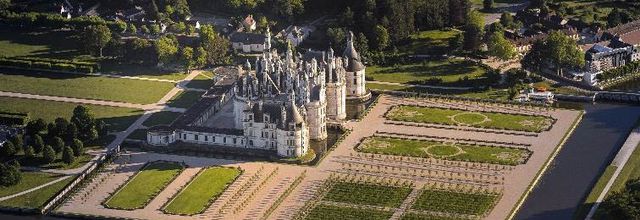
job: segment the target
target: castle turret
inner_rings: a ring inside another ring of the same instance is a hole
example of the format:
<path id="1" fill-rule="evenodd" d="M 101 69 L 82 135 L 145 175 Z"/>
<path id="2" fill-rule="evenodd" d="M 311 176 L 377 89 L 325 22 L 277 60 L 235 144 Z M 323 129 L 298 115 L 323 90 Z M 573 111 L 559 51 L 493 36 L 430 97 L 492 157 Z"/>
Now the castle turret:
<path id="1" fill-rule="evenodd" d="M 347 96 L 351 98 L 362 98 L 368 95 L 366 88 L 365 74 L 366 68 L 362 61 L 360 56 L 356 50 L 354 44 L 354 35 L 351 31 L 347 40 L 347 45 L 343 53 L 345 61 L 344 67 L 346 71 L 346 82 Z"/>

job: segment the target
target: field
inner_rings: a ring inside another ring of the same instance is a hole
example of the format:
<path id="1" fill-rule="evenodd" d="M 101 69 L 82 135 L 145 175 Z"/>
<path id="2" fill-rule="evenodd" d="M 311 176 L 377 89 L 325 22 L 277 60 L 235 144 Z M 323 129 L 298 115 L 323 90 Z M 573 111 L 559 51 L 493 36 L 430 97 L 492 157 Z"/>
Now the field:
<path id="1" fill-rule="evenodd" d="M 445 85 L 452 86 L 464 86 L 481 84 L 486 79 L 484 76 L 486 71 L 483 67 L 479 66 L 473 62 L 459 59 L 446 59 L 440 60 L 425 61 L 420 63 L 384 67 L 378 66 L 368 66 L 366 72 L 367 78 L 377 81 L 410 84 Z M 458 80 L 465 77 L 469 77 L 469 81 L 465 83 Z"/>
<path id="2" fill-rule="evenodd" d="M 315 207 L 311 211 L 306 217 L 305 219 L 310 220 L 332 220 L 336 219 L 347 220 L 360 220 L 364 219 L 371 220 L 384 220 L 388 219 L 392 216 L 392 212 L 383 211 L 368 209 L 362 209 L 346 207 L 339 207 L 337 206 L 320 204 Z"/>
<path id="3" fill-rule="evenodd" d="M 176 214 L 192 215 L 200 213 L 206 209 L 241 173 L 241 171 L 235 168 L 212 167 L 203 171 L 189 183 L 187 187 L 182 190 L 164 209 L 165 212 Z"/>
<path id="4" fill-rule="evenodd" d="M 463 161 L 509 165 L 517 165 L 525 163 L 532 152 L 524 149 L 488 146 L 461 144 L 448 144 L 443 142 L 422 140 L 408 140 L 396 138 L 376 137 L 369 137 L 364 139 L 356 150 L 361 152 L 379 154 L 395 155 L 416 157 L 435 158 L 456 161 Z"/>
<path id="5" fill-rule="evenodd" d="M 0 206 L 5 206 L 12 207 L 38 209 L 42 207 L 48 200 L 54 196 L 67 185 L 75 179 L 73 176 L 66 179 L 56 183 L 48 186 L 26 194 L 8 200 L 0 201 Z"/>
<path id="6" fill-rule="evenodd" d="M 550 129 L 554 122 L 551 118 L 542 116 L 522 115 L 487 112 L 477 112 L 453 109 L 449 109 L 430 107 L 408 106 L 394 106 L 387 114 L 386 118 L 391 120 L 424 123 L 428 123 L 450 125 L 461 125 L 484 128 L 512 130 L 519 131 L 536 132 L 538 133 Z"/>
<path id="7" fill-rule="evenodd" d="M 65 59 L 85 59 L 87 55 L 84 53 L 77 50 L 78 46 L 78 41 L 72 31 L 55 30 L 51 31 L 34 31 L 30 32 L 26 31 L 18 31 L 10 29 L 3 30 L 0 30 L 0 50 L 2 53 L 0 56 L 9 57 L 23 56 Z"/>
<path id="8" fill-rule="evenodd" d="M 165 111 L 161 111 L 163 112 L 157 112 L 155 113 L 148 119 L 142 124 L 145 126 L 150 127 L 158 125 L 168 125 L 170 124 L 177 118 L 182 114 L 180 113 Z"/>
<path id="9" fill-rule="evenodd" d="M 60 177 L 60 176 L 54 174 L 39 172 L 22 172 L 22 179 L 19 184 L 8 187 L 0 187 L 0 197 L 6 196 L 18 193 L 38 186 L 47 183 L 56 179 Z"/>
<path id="10" fill-rule="evenodd" d="M 417 199 L 415 203 L 412 207 L 412 209 L 438 212 L 473 215 L 481 216 L 489 212 L 493 207 L 499 198 L 499 196 L 490 194 L 457 192 L 425 189 Z"/>
<path id="11" fill-rule="evenodd" d="M 176 163 L 166 162 L 155 162 L 148 164 L 142 169 L 131 179 L 115 194 L 110 197 L 104 204 L 108 208 L 132 210 L 142 208 L 161 191 L 182 171 L 183 167 L 182 165 Z"/>
<path id="12" fill-rule="evenodd" d="M 60 152 L 57 156 L 55 161 L 51 163 L 46 163 L 41 155 L 35 158 L 22 157 L 18 159 L 21 165 L 23 166 L 38 167 L 44 169 L 63 169 L 61 170 L 70 169 L 74 169 L 82 166 L 89 162 L 93 157 L 93 155 L 86 154 L 75 158 L 74 162 L 70 164 L 66 164 L 62 159 L 62 155 Z"/>
<path id="13" fill-rule="evenodd" d="M 409 85 L 390 85 L 377 83 L 367 82 L 366 87 L 372 90 L 380 90 L 397 91 L 410 92 L 430 94 L 438 94 L 451 95 L 463 97 L 483 99 L 500 100 L 508 100 L 508 89 L 493 89 L 484 91 L 460 90 L 454 90 L 434 89 L 428 88 L 412 87 Z"/>
<path id="14" fill-rule="evenodd" d="M 412 190 L 410 188 L 396 187 L 357 183 L 340 182 L 336 182 L 327 194 L 323 199 L 329 201 L 348 203 L 362 205 L 369 205 L 389 207 L 399 207 Z"/>
<path id="15" fill-rule="evenodd" d="M 213 83 L 213 81 L 211 77 L 209 77 L 209 74 L 211 73 L 206 73 L 205 75 L 201 74 L 198 75 L 185 86 L 189 88 L 202 89 L 210 89 Z"/>
<path id="16" fill-rule="evenodd" d="M 79 104 L 62 102 L 39 100 L 15 98 L 4 97 L 0 97 L 0 111 L 13 112 L 28 112 L 31 119 L 41 118 L 48 122 L 52 122 L 57 117 L 71 118 L 73 109 Z M 104 120 L 109 126 L 109 130 L 114 131 L 122 131 L 129 127 L 143 112 L 142 110 L 135 109 L 93 105 L 85 105 L 91 110 L 97 119 Z"/>
<path id="17" fill-rule="evenodd" d="M 424 31 L 411 35 L 409 39 L 408 43 L 399 46 L 398 50 L 403 54 L 413 55 L 414 54 L 447 54 L 448 50 L 449 40 L 454 37 L 461 31 L 456 30 L 431 30 L 427 31 Z"/>
<path id="18" fill-rule="evenodd" d="M 149 66 L 130 64 L 105 62 L 100 66 L 102 67 L 100 71 L 102 73 L 118 75 L 127 76 L 146 78 L 161 79 L 172 80 L 179 81 L 185 79 L 187 75 L 182 72 L 175 72 L 158 69 L 157 67 L 153 66 Z"/>
<path id="19" fill-rule="evenodd" d="M 43 95 L 59 96 L 79 98 L 106 100 L 145 104 L 149 104 L 154 103 L 161 99 L 166 93 L 174 87 L 174 83 L 159 82 L 91 76 L 85 76 L 69 74 L 45 73 L 40 73 L 21 71 L 5 71 L 0 72 L 0 91 L 16 92 Z"/>
<path id="20" fill-rule="evenodd" d="M 168 106 L 180 108 L 188 108 L 195 104 L 201 97 L 204 93 L 200 92 L 192 91 L 182 91 L 178 93 L 170 100 L 167 103 Z"/>
<path id="21" fill-rule="evenodd" d="M 634 12 L 633 8 L 637 8 L 637 5 L 634 6 L 633 3 L 627 3 L 623 1 L 607 1 L 585 0 L 563 0 L 557 2 L 562 2 L 566 7 L 565 11 L 568 19 L 573 18 L 579 19 L 588 23 L 602 23 L 606 28 L 607 22 L 607 15 L 615 8 L 621 9 L 623 11 L 628 11 L 633 15 L 637 15 L 637 12 Z"/>

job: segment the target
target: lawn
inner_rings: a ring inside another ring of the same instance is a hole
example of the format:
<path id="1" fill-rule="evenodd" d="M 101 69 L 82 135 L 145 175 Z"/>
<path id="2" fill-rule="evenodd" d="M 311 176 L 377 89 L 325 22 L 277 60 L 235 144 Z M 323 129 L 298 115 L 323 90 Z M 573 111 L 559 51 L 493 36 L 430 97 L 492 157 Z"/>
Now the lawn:
<path id="1" fill-rule="evenodd" d="M 416 54 L 438 54 L 436 55 L 447 54 L 449 51 L 449 40 L 457 35 L 461 31 L 455 30 L 431 30 L 427 31 L 422 31 L 417 33 L 410 36 L 408 42 L 398 47 L 398 51 L 403 54 L 411 55 Z"/>
<path id="2" fill-rule="evenodd" d="M 209 75 L 211 75 L 211 73 L 204 73 L 204 75 L 202 74 L 197 75 L 197 76 L 186 85 L 187 88 L 204 89 L 210 89 L 213 84 L 213 80 L 212 79 Z"/>
<path id="3" fill-rule="evenodd" d="M 168 101 L 167 105 L 171 107 L 184 108 L 188 108 L 195 104 L 196 102 L 200 100 L 200 99 L 204 93 L 203 92 L 191 91 L 182 91 L 178 93 L 172 98 L 172 99 Z"/>
<path id="4" fill-rule="evenodd" d="M 60 169 L 62 170 L 73 169 L 81 167 L 91 161 L 94 156 L 87 154 L 82 155 L 76 158 L 74 162 L 70 164 L 66 164 L 62 159 L 62 155 L 61 153 L 57 155 L 57 157 L 55 161 L 51 163 L 46 163 L 41 155 L 35 158 L 29 158 L 22 156 L 24 155 L 19 155 L 19 161 L 22 166 L 37 167 L 44 169 Z"/>
<path id="5" fill-rule="evenodd" d="M 369 82 L 367 82 L 366 87 L 371 90 L 379 90 L 396 91 L 409 92 L 429 94 L 438 94 L 451 95 L 463 97 L 483 99 L 498 100 L 508 100 L 508 89 L 492 89 L 480 91 L 468 90 L 453 90 L 437 89 L 416 87 L 412 87 L 409 85 L 391 85 Z"/>
<path id="6" fill-rule="evenodd" d="M 177 118 L 182 114 L 180 113 L 165 111 L 161 111 L 163 112 L 157 112 L 155 113 L 142 124 L 145 126 L 150 127 L 158 125 L 168 125 L 170 124 Z"/>
<path id="7" fill-rule="evenodd" d="M 393 214 L 393 212 L 382 211 L 369 209 L 362 209 L 346 207 L 341 207 L 330 205 L 318 204 L 320 205 L 315 206 L 305 218 L 305 219 L 310 220 L 333 220 L 337 219 L 344 220 L 385 220 L 390 218 Z"/>
<path id="8" fill-rule="evenodd" d="M 145 104 L 155 103 L 174 87 L 173 83 L 114 78 L 93 76 L 86 76 L 70 74 L 49 73 L 28 71 L 15 71 L 3 70 L 0 74 L 0 91 L 16 92 L 43 95 L 59 96 L 80 98 L 106 100 Z"/>
<path id="9" fill-rule="evenodd" d="M 462 214 L 482 216 L 489 212 L 493 207 L 499 198 L 499 195 L 491 194 L 457 192 L 429 189 L 425 189 L 417 199 L 411 209 L 439 212 Z"/>
<path id="10" fill-rule="evenodd" d="M 611 189 L 607 195 L 609 195 L 614 192 L 619 192 L 624 190 L 626 183 L 631 180 L 640 179 L 640 145 L 634 151 L 627 162 L 614 182 Z"/>
<path id="11" fill-rule="evenodd" d="M 153 66 L 148 66 L 137 64 L 116 63 L 111 61 L 107 62 L 102 62 L 101 67 L 100 73 L 128 76 L 145 78 L 162 79 L 178 81 L 183 80 L 188 75 L 183 72 L 179 72 L 162 70 L 157 67 Z"/>
<path id="12" fill-rule="evenodd" d="M 409 140 L 396 138 L 378 137 L 368 137 L 363 140 L 356 150 L 361 152 L 379 154 L 419 157 L 430 158 L 436 158 L 455 161 L 464 161 L 486 163 L 508 165 L 517 165 L 525 163 L 532 152 L 525 149 L 501 147 L 461 144 L 449 144 L 437 141 L 417 140 Z"/>
<path id="13" fill-rule="evenodd" d="M 368 66 L 366 72 L 368 79 L 377 81 L 410 84 L 438 85 L 443 86 L 462 86 L 485 85 L 488 78 L 484 77 L 486 70 L 482 67 L 471 61 L 467 61 L 459 59 L 446 59 L 442 60 L 433 60 L 420 62 L 416 62 L 409 64 L 390 66 Z M 467 77 L 469 81 L 460 80 Z"/>
<path id="14" fill-rule="evenodd" d="M 8 200 L 0 201 L 0 206 L 15 207 L 22 208 L 39 209 L 44 206 L 47 201 L 56 195 L 66 186 L 75 179 L 75 175 L 66 179 L 56 183 L 48 186 L 26 194 Z"/>
<path id="15" fill-rule="evenodd" d="M 0 187 L 0 197 L 11 195 L 33 188 L 38 186 L 52 181 L 59 178 L 61 176 L 54 174 L 39 172 L 22 172 L 22 179 L 19 184 L 7 187 Z"/>
<path id="16" fill-rule="evenodd" d="M 0 111 L 9 112 L 28 112 L 31 119 L 41 118 L 48 122 L 53 122 L 58 117 L 71 118 L 73 110 L 79 104 L 62 102 L 39 100 L 5 97 L 0 97 Z M 109 126 L 109 131 L 119 131 L 126 130 L 143 112 L 142 110 L 129 108 L 124 108 L 94 105 L 85 105 L 91 110 L 97 119 L 104 120 Z"/>
<path id="17" fill-rule="evenodd" d="M 200 172 L 198 176 L 189 183 L 164 209 L 164 211 L 173 214 L 194 215 L 202 212 L 220 196 L 224 191 L 241 173 L 240 169 L 234 168 L 212 167 Z"/>
<path id="18" fill-rule="evenodd" d="M 395 208 L 399 207 L 411 191 L 411 188 L 376 185 L 372 184 L 356 183 L 343 182 L 337 181 L 334 184 L 326 195 L 322 200 L 355 204 L 364 205 L 382 206 Z"/>
<path id="19" fill-rule="evenodd" d="M 22 31 L 9 28 L 7 29 L 0 30 L 0 50 L 2 53 L 0 56 L 9 57 L 23 56 L 65 59 L 78 59 L 83 60 L 87 57 L 84 52 L 78 50 L 78 41 L 73 31 L 67 30 L 30 31 Z"/>
<path id="20" fill-rule="evenodd" d="M 181 172 L 184 167 L 180 164 L 172 162 L 153 162 L 148 164 L 143 168 L 118 191 L 107 200 L 104 204 L 107 208 L 132 210 L 142 208 L 145 206 L 159 193 Z"/>
<path id="21" fill-rule="evenodd" d="M 460 125 L 484 128 L 534 132 L 538 133 L 544 131 L 549 130 L 555 121 L 551 117 L 528 115 L 522 115 L 501 113 L 489 112 L 479 112 L 462 110 L 431 107 L 411 106 L 402 105 L 400 106 L 395 106 L 386 114 L 386 118 L 390 120 L 422 123 L 426 123 L 450 125 Z"/>

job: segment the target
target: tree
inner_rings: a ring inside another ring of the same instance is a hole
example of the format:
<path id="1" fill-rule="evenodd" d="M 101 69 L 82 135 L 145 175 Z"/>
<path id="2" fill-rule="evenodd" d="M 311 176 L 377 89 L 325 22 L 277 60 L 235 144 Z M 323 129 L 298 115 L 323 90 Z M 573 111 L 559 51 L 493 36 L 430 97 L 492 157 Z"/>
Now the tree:
<path id="1" fill-rule="evenodd" d="M 67 128 L 64 135 L 65 142 L 68 143 L 72 142 L 73 140 L 74 139 L 78 137 L 78 129 L 76 125 L 72 123 L 70 123 L 67 127 Z"/>
<path id="2" fill-rule="evenodd" d="M 20 166 L 18 162 L 14 160 L 9 164 L 4 164 L 0 163 L 0 186 L 5 186 L 5 187 L 14 185 L 18 184 L 21 180 L 22 179 L 22 175 L 20 171 Z"/>
<path id="3" fill-rule="evenodd" d="M 124 33 L 127 29 L 127 23 L 124 23 L 126 22 L 120 20 L 116 20 L 115 22 L 116 32 L 120 33 Z"/>
<path id="4" fill-rule="evenodd" d="M 27 134 L 32 135 L 40 133 L 46 130 L 46 123 L 43 119 L 39 118 L 39 119 L 29 121 L 26 127 L 27 133 Z"/>
<path id="5" fill-rule="evenodd" d="M 613 27 L 629 22 L 634 19 L 633 18 L 628 12 L 619 10 L 618 8 L 614 8 L 607 16 L 607 24 L 609 27 Z"/>
<path id="6" fill-rule="evenodd" d="M 127 32 L 131 34 L 135 34 L 134 35 L 137 33 L 137 29 L 135 25 L 133 24 L 129 24 L 127 27 Z"/>
<path id="7" fill-rule="evenodd" d="M 142 25 L 141 28 L 141 32 L 144 34 L 149 34 L 150 32 L 150 31 L 147 25 Z"/>
<path id="8" fill-rule="evenodd" d="M 10 141 L 6 142 L 2 145 L 0 147 L 0 157 L 6 158 L 10 158 L 15 155 L 16 151 L 15 147 Z"/>
<path id="9" fill-rule="evenodd" d="M 207 51 L 202 47 L 197 47 L 194 54 L 194 67 L 198 68 L 201 67 L 205 66 L 207 62 L 207 56 L 208 58 Z"/>
<path id="10" fill-rule="evenodd" d="M 640 219 L 640 180 L 630 180 L 626 185 L 624 190 L 620 192 L 615 192 L 610 196 L 605 199 L 596 213 L 596 219 Z"/>
<path id="11" fill-rule="evenodd" d="M 376 49 L 379 50 L 383 50 L 389 46 L 389 43 L 390 39 L 388 31 L 384 26 L 380 25 L 376 25 L 374 31 L 374 44 Z"/>
<path id="12" fill-rule="evenodd" d="M 208 64 L 213 65 L 224 65 L 230 63 L 231 59 L 229 55 L 230 42 L 226 39 L 222 37 L 214 30 L 213 26 L 209 25 L 203 25 L 200 30 L 200 39 L 201 43 L 200 46 L 204 48 L 207 52 L 207 60 Z"/>
<path id="13" fill-rule="evenodd" d="M 332 45 L 337 46 L 345 45 L 346 41 L 346 32 L 341 28 L 328 28 L 326 33 L 329 40 Z"/>
<path id="14" fill-rule="evenodd" d="M 273 13 L 278 16 L 288 19 L 289 21 L 293 21 L 295 17 L 303 13 L 304 11 L 304 0 L 268 0 L 267 2 L 272 7 L 270 7 Z"/>
<path id="15" fill-rule="evenodd" d="M 149 27 L 149 33 L 153 35 L 156 35 L 160 33 L 161 31 L 161 29 L 159 25 L 157 24 L 151 24 Z"/>
<path id="16" fill-rule="evenodd" d="M 45 147 L 44 142 L 40 135 L 36 134 L 32 136 L 32 143 L 33 141 L 32 145 L 36 153 L 38 153 L 42 152 L 44 147 Z"/>
<path id="17" fill-rule="evenodd" d="M 72 148 L 67 146 L 66 148 L 65 146 L 62 156 L 62 160 L 67 164 L 72 164 L 75 160 L 75 154 Z"/>
<path id="18" fill-rule="evenodd" d="M 500 31 L 492 33 L 489 37 L 487 44 L 489 54 L 498 58 L 502 60 L 508 60 L 512 58 L 517 54 L 515 46 L 508 40 L 504 38 L 504 33 Z"/>
<path id="19" fill-rule="evenodd" d="M 369 46 L 368 40 L 364 34 L 363 33 L 359 33 L 355 40 L 355 45 L 354 45 L 359 52 L 361 56 L 369 53 Z"/>
<path id="20" fill-rule="evenodd" d="M 493 6 L 494 2 L 493 0 L 483 0 L 483 6 L 484 10 L 489 11 L 493 10 Z"/>
<path id="21" fill-rule="evenodd" d="M 16 152 L 16 153 L 21 152 L 23 152 L 24 142 L 23 135 L 20 134 L 16 134 L 10 138 L 10 142 L 14 145 Z"/>
<path id="22" fill-rule="evenodd" d="M 84 154 L 84 146 L 82 141 L 78 139 L 74 139 L 72 142 L 72 144 L 70 146 L 73 150 L 75 156 L 80 156 Z"/>
<path id="23" fill-rule="evenodd" d="M 583 52 L 579 48 L 577 42 L 562 32 L 558 31 L 552 31 L 546 40 L 546 51 L 545 56 L 549 58 L 552 64 L 555 65 L 558 74 L 562 75 L 563 68 L 576 68 L 581 67 L 585 65 L 585 61 Z"/>
<path id="24" fill-rule="evenodd" d="M 35 152 L 32 146 L 29 145 L 24 148 L 24 155 L 28 158 L 34 158 L 35 156 Z"/>
<path id="25" fill-rule="evenodd" d="M 89 109 L 81 105 L 79 105 L 73 110 L 73 114 L 71 118 L 71 123 L 75 124 L 79 131 L 79 135 L 81 140 L 85 141 L 89 140 L 89 137 L 92 136 L 91 131 L 95 126 L 95 121 L 93 113 Z"/>
<path id="26" fill-rule="evenodd" d="M 449 39 L 448 43 L 449 49 L 451 52 L 455 52 L 459 51 L 463 48 L 464 42 L 464 34 L 460 33 L 457 33 L 454 37 Z"/>
<path id="27" fill-rule="evenodd" d="M 529 8 L 539 8 L 541 9 L 547 7 L 546 4 L 546 0 L 531 0 L 530 3 Z"/>
<path id="28" fill-rule="evenodd" d="M 84 45 L 88 51 L 93 52 L 97 50 L 99 51 L 99 56 L 102 57 L 103 55 L 103 49 L 111 39 L 111 32 L 109 28 L 105 25 L 92 25 L 88 26 L 80 36 L 82 40 Z"/>
<path id="29" fill-rule="evenodd" d="M 49 164 L 55 161 L 57 156 L 55 151 L 52 147 L 47 145 L 47 146 L 44 147 L 43 152 L 43 159 L 45 163 Z"/>
<path id="30" fill-rule="evenodd" d="M 50 145 L 52 146 L 56 153 L 61 153 L 65 146 L 65 144 L 62 138 L 58 137 L 52 137 Z"/>
<path id="31" fill-rule="evenodd" d="M 175 36 L 173 35 L 169 35 L 161 37 L 156 41 L 155 41 L 154 45 L 158 59 L 159 65 L 162 65 L 170 62 L 174 60 L 178 52 L 178 42 Z"/>
<path id="32" fill-rule="evenodd" d="M 469 13 L 467 22 L 464 28 L 465 33 L 464 34 L 464 49 L 467 50 L 472 51 L 476 50 L 480 47 L 481 39 L 483 35 L 484 23 L 484 18 L 478 11 L 474 10 Z"/>
<path id="33" fill-rule="evenodd" d="M 181 51 L 181 55 L 180 57 L 185 68 L 185 73 L 188 74 L 193 67 L 195 62 L 194 57 L 194 53 L 193 48 L 189 47 L 183 47 Z"/>
<path id="34" fill-rule="evenodd" d="M 10 7 L 11 5 L 11 0 L 0 0 L 0 10 L 4 10 Z"/>

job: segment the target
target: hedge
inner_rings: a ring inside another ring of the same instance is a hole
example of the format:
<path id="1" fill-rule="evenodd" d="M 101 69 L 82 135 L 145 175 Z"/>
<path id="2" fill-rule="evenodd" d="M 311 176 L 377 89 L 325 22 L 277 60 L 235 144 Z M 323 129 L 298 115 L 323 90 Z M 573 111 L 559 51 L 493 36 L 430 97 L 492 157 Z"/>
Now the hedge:
<path id="1" fill-rule="evenodd" d="M 65 60 L 61 60 L 41 58 L 0 58 L 0 66 L 10 67 L 25 68 L 29 69 L 30 68 L 49 70 L 62 71 L 70 72 L 89 73 L 93 73 L 94 71 L 99 69 L 99 65 L 94 63 L 86 62 L 78 62 Z"/>
<path id="2" fill-rule="evenodd" d="M 4 112 L 0 112 L 0 124 L 11 126 L 23 126 L 27 123 L 29 119 L 29 115 L 26 113 L 18 113 Z"/>

